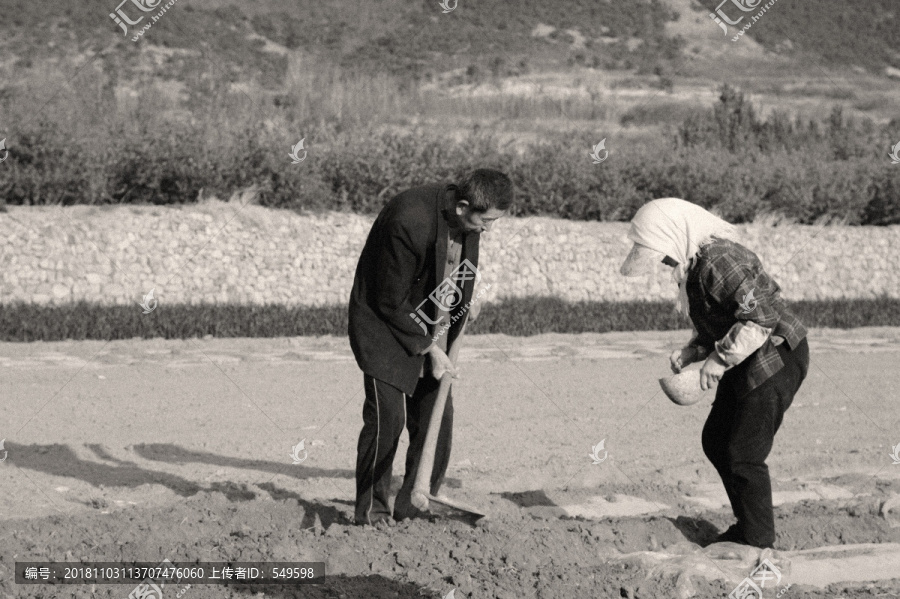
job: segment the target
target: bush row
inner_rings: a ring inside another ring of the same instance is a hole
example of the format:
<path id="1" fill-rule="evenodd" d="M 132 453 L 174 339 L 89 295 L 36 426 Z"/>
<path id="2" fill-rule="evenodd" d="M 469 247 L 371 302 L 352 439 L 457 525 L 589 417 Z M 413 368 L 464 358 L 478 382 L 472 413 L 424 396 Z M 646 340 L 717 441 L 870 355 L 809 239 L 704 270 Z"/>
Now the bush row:
<path id="1" fill-rule="evenodd" d="M 25 342 L 93 339 L 98 340 L 149 338 L 183 339 L 208 336 L 220 337 L 347 336 L 347 311 L 345 306 L 317 308 L 308 307 L 220 305 L 176 305 L 161 307 L 146 316 L 135 306 L 104 306 L 82 302 L 63 306 L 41 306 L 30 304 L 0 304 L 0 341 Z M 519 299 L 507 299 L 500 303 L 485 305 L 479 318 L 467 331 L 472 334 L 499 333 L 514 336 L 527 336 L 545 333 L 570 333 L 624 331 L 670 330 L 689 328 L 688 322 L 675 311 L 672 303 L 660 302 L 566 302 L 555 298 L 535 297 Z M 855 328 L 865 326 L 900 326 L 900 300 L 884 298 L 872 300 L 803 301 L 792 303 L 791 308 L 808 327 Z"/>
<path id="2" fill-rule="evenodd" d="M 105 134 L 76 143 L 62 134 L 61 125 L 43 121 L 16 136 L 15 147 L 0 169 L 0 200 L 12 204 L 138 203 L 173 204 L 195 202 L 201 192 L 226 197 L 251 185 L 259 187 L 258 201 L 263 205 L 300 211 L 340 210 L 375 214 L 387 199 L 406 188 L 431 181 L 459 179 L 471 167 L 490 166 L 509 172 L 517 187 L 515 213 L 521 216 L 540 214 L 579 220 L 628 220 L 643 203 L 656 197 L 677 196 L 713 209 L 732 222 L 747 222 L 770 212 L 807 225 L 825 219 L 857 225 L 900 224 L 900 168 L 887 157 L 891 139 L 900 140 L 900 120 L 882 127 L 845 120 L 838 109 L 823 123 L 801 123 L 776 114 L 762 121 L 740 94 L 726 87 L 718 104 L 705 114 L 688 116 L 673 139 L 649 147 L 617 137 L 607 138 L 608 160 L 595 165 L 588 154 L 598 140 L 586 133 L 559 136 L 521 147 L 503 147 L 490 135 L 474 133 L 459 142 L 415 132 L 355 133 L 324 125 L 310 128 L 305 137 L 306 160 L 293 165 L 286 152 L 295 142 L 259 120 L 204 131 L 162 120 L 139 126 L 118 125 Z"/>
<path id="3" fill-rule="evenodd" d="M 628 221 L 642 204 L 653 198 L 675 196 L 713 209 L 732 222 L 748 222 L 763 214 L 774 213 L 807 225 L 825 218 L 855 225 L 884 225 L 900 223 L 900 169 L 889 160 L 858 157 L 829 161 L 798 152 L 750 150 L 742 154 L 724 153 L 713 148 L 690 147 L 648 155 L 606 141 L 612 155 L 599 166 L 589 160 L 590 139 L 559 141 L 532 146 L 523 156 L 495 151 L 493 140 L 476 136 L 461 144 L 448 144 L 413 136 L 383 132 L 358 148 L 318 148 L 314 139 L 307 139 L 308 157 L 296 166 L 285 156 L 289 143 L 274 148 L 249 139 L 242 153 L 210 151 L 188 135 L 173 135 L 89 157 L 38 133 L 22 137 L 14 155 L 0 168 L 0 197 L 10 204 L 142 203 L 173 204 L 195 202 L 201 190 L 224 197 L 252 185 L 258 186 L 261 205 L 303 211 L 335 210 L 375 214 L 388 198 L 408 187 L 433 181 L 458 179 L 468 168 L 491 166 L 509 172 L 516 185 L 515 214 L 521 216 L 541 214 L 577 220 Z"/>

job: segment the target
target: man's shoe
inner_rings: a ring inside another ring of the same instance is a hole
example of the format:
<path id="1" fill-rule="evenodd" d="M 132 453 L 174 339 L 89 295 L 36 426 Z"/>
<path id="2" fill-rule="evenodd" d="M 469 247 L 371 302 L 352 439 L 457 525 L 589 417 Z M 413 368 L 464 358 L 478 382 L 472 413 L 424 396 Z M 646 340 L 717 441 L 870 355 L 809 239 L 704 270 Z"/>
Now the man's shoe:
<path id="1" fill-rule="evenodd" d="M 354 525 L 361 526 L 367 526 L 365 525 L 375 526 L 390 527 L 394 525 L 394 520 L 389 517 L 381 517 L 368 522 L 358 519 L 354 519 Z"/>
<path id="2" fill-rule="evenodd" d="M 430 512 L 423 510 L 417 508 L 410 503 L 400 501 L 399 505 L 395 504 L 393 514 L 394 521 L 399 521 L 411 518 L 426 518 L 430 516 Z"/>

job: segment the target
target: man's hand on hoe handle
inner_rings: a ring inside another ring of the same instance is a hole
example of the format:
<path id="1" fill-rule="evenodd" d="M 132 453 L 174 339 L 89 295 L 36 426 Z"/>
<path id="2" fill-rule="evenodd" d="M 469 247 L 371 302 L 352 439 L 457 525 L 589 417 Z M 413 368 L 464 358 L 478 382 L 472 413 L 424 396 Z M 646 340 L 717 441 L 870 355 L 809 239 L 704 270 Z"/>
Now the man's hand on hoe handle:
<path id="1" fill-rule="evenodd" d="M 458 378 L 458 372 L 455 366 L 450 359 L 448 355 L 435 344 L 427 351 L 430 357 L 432 369 L 432 374 L 438 381 L 443 377 L 444 373 L 450 373 L 452 378 Z"/>

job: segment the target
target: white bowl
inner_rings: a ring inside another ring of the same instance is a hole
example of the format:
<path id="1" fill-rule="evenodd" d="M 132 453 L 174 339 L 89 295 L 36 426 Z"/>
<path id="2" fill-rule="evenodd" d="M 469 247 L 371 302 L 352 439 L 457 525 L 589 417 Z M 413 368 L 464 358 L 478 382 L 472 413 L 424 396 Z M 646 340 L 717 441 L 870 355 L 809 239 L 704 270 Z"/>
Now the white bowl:
<path id="1" fill-rule="evenodd" d="M 668 377 L 659 379 L 660 386 L 668 398 L 674 403 L 684 406 L 692 405 L 698 402 L 706 396 L 711 394 L 713 390 L 703 391 L 700 386 L 700 370 L 695 369 L 693 370 L 685 370 L 678 374 Z"/>

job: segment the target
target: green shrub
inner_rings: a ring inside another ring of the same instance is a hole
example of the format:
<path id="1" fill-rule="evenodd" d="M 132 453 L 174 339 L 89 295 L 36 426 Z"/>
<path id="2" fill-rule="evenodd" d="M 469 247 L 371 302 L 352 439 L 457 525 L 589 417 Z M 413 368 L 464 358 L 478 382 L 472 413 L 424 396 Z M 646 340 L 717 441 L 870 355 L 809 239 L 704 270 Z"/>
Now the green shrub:
<path id="1" fill-rule="evenodd" d="M 406 188 L 433 181 L 456 180 L 473 167 L 490 166 L 508 172 L 516 185 L 515 215 L 547 215 L 579 220 L 629 220 L 643 203 L 656 197 L 680 197 L 715 211 L 732 222 L 747 222 L 771 212 L 804 224 L 833 220 L 854 224 L 900 224 L 900 172 L 886 156 L 890 139 L 900 139 L 900 120 L 878 128 L 871 123 L 846 120 L 838 108 L 823 123 L 792 121 L 776 113 L 763 121 L 739 92 L 724 86 L 719 102 L 705 114 L 691 113 L 672 140 L 630 144 L 624 137 L 607 138 L 608 160 L 594 165 L 588 153 L 599 139 L 589 132 L 559 133 L 531 143 L 503 147 L 494 136 L 473 132 L 458 140 L 413 128 L 405 132 L 378 130 L 363 124 L 369 113 L 356 101 L 345 100 L 359 90 L 368 90 L 388 104 L 398 99 L 388 93 L 385 80 L 356 83 L 338 78 L 311 81 L 325 86 L 296 103 L 281 97 L 264 98 L 214 97 L 207 109 L 210 117 L 192 122 L 149 117 L 141 103 L 131 120 L 91 121 L 90 136 L 72 119 L 40 120 L 24 128 L 10 141 L 11 153 L 0 169 L 0 197 L 10 204 L 138 203 L 182 204 L 196 201 L 201 192 L 224 198 L 252 186 L 259 190 L 258 200 L 263 206 L 304 211 L 339 210 L 373 214 L 390 198 Z M 286 153 L 303 135 L 308 156 L 302 164 L 292 164 Z M 309 102 L 320 110 L 335 102 L 340 104 L 325 122 L 312 123 Z M 284 106 L 268 119 L 258 113 L 261 100 Z M 355 116 L 342 125 L 339 116 L 345 108 Z M 101 97 L 98 112 L 111 105 Z M 157 111 L 174 109 L 162 102 Z"/>
<path id="2" fill-rule="evenodd" d="M 886 225 L 900 223 L 900 168 L 882 168 L 873 174 L 873 178 L 871 182 L 871 192 L 868 203 L 863 210 L 861 222 L 866 224 L 877 225 Z"/>

